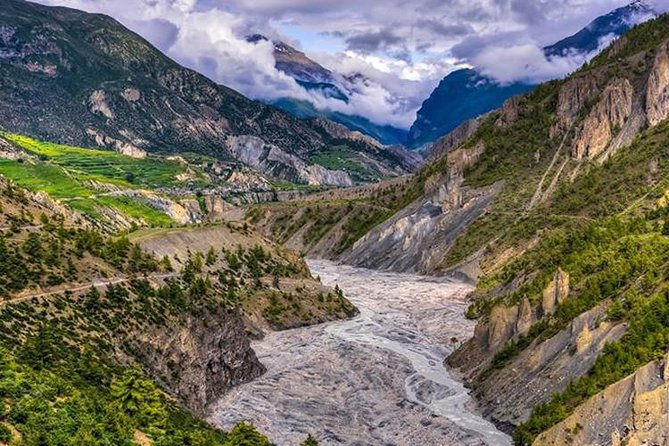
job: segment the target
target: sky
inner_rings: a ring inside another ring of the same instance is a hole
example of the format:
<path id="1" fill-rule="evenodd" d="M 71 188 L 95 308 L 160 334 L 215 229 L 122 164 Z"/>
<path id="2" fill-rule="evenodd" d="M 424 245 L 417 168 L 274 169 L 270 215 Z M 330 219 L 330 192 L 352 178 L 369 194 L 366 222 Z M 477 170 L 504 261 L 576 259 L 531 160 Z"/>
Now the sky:
<path id="1" fill-rule="evenodd" d="M 415 119 L 416 111 L 443 77 L 455 69 L 472 66 L 503 83 L 518 81 L 538 82 L 563 76 L 577 69 L 584 62 L 581 56 L 549 61 L 543 56 L 542 48 L 578 31 L 596 17 L 626 4 L 630 0 L 36 0 L 42 4 L 66 6 L 110 15 L 148 40 L 176 61 L 197 71 L 254 99 L 267 100 L 289 97 L 311 100 L 319 107 L 363 115 L 378 123 L 408 128 Z M 250 44 L 244 38 L 255 32 L 293 45 L 327 68 L 343 76 L 355 76 L 353 93 L 348 104 L 316 97 L 300 88 L 294 80 L 275 69 L 271 43 Z M 648 0 L 658 10 L 669 10 L 669 0 Z"/>

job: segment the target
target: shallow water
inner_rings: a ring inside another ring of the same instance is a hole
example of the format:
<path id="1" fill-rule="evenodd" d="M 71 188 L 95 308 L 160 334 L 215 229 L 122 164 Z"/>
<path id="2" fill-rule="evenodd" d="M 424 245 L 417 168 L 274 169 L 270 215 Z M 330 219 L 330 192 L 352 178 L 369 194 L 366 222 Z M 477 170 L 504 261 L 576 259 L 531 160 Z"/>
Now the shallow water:
<path id="1" fill-rule="evenodd" d="M 510 445 L 510 439 L 491 424 L 470 410 L 471 402 L 466 389 L 450 376 L 442 364 L 444 359 L 457 344 L 473 334 L 473 323 L 462 316 L 467 305 L 464 298 L 470 287 L 462 283 L 418 276 L 373 271 L 337 265 L 324 261 L 309 261 L 312 272 L 328 285 L 338 284 L 362 313 L 352 320 L 270 334 L 252 345 L 269 372 L 253 382 L 236 388 L 212 407 L 210 421 L 227 429 L 240 420 L 249 420 L 280 446 L 298 445 L 310 432 L 323 445 L 418 445 L 422 446 L 463 445 Z"/>

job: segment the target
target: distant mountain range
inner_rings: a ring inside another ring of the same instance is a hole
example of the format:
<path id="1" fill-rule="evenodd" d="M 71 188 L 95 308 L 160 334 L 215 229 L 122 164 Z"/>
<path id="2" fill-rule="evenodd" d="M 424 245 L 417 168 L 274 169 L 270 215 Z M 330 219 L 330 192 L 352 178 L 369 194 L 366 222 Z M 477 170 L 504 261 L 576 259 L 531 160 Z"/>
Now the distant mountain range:
<path id="1" fill-rule="evenodd" d="M 0 129 L 54 142 L 87 147 L 104 147 L 127 153 L 157 152 L 166 153 L 195 152 L 229 162 L 251 166 L 270 179 L 322 186 L 348 186 L 356 182 L 372 181 L 384 177 L 406 174 L 407 160 L 401 152 L 385 150 L 377 143 L 323 123 L 298 119 L 283 111 L 248 98 L 174 62 L 146 41 L 110 17 L 59 7 L 49 7 L 18 0 L 2 0 L 0 11 Z M 308 76 L 308 67 L 304 65 L 304 78 Z M 316 67 L 311 80 L 319 75 Z"/>
<path id="2" fill-rule="evenodd" d="M 481 74 L 475 69 L 462 69 L 453 72 L 446 76 L 425 102 L 417 114 L 417 118 L 409 132 L 407 144 L 410 148 L 417 148 L 433 142 L 440 137 L 452 131 L 465 121 L 500 107 L 506 99 L 518 94 L 532 90 L 536 86 L 528 83 L 517 83 L 504 85 L 487 76 Z M 611 36 L 620 36 L 636 24 L 658 15 L 646 2 L 637 0 L 596 19 L 577 33 L 545 48 L 546 57 L 562 57 L 571 54 L 587 54 L 597 50 L 601 45 L 602 40 Z"/>
<path id="3" fill-rule="evenodd" d="M 344 103 L 348 103 L 349 99 L 348 85 L 350 80 L 329 70 L 307 57 L 304 53 L 281 41 L 272 41 L 274 48 L 275 67 L 292 78 L 307 91 L 317 93 L 325 98 L 338 100 Z M 379 125 L 364 117 L 357 115 L 351 115 L 330 110 L 319 110 L 309 101 L 286 97 L 271 102 L 271 104 L 280 108 L 299 118 L 324 118 L 341 124 L 353 131 L 358 131 L 372 137 L 385 145 L 402 145 L 406 143 L 409 131 L 388 125 Z M 247 41 L 254 43 L 271 40 L 259 34 L 247 36 Z"/>

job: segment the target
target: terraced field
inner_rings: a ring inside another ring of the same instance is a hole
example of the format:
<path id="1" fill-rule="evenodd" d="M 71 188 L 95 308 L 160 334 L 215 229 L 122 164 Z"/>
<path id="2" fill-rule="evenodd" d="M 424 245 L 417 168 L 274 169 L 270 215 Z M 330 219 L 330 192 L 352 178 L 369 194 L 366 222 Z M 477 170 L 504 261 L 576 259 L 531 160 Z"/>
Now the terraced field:
<path id="1" fill-rule="evenodd" d="M 96 180 L 125 187 L 134 187 L 138 186 L 150 188 L 183 186 L 184 182 L 179 180 L 178 177 L 189 173 L 188 167 L 177 161 L 173 161 L 157 156 L 151 156 L 141 159 L 129 157 L 113 151 L 76 147 L 44 142 L 20 135 L 0 133 L 3 137 L 25 150 L 36 155 L 42 160 L 67 169 L 76 178 L 87 180 Z M 193 182 L 204 186 L 207 182 L 201 172 L 189 171 L 194 177 Z"/>
<path id="2" fill-rule="evenodd" d="M 30 155 L 22 159 L 0 158 L 0 174 L 32 192 L 45 192 L 51 197 L 95 219 L 103 218 L 106 208 L 153 226 L 170 226 L 173 222 L 165 213 L 152 207 L 147 200 L 126 197 L 121 193 L 114 193 L 114 189 L 127 190 L 152 190 L 163 187 L 175 187 L 189 185 L 194 188 L 203 187 L 208 184 L 204 174 L 179 162 L 159 157 L 134 158 L 115 152 L 62 145 L 40 141 L 20 135 L 0 133 L 2 137 Z M 189 179 L 182 181 L 180 177 Z"/>

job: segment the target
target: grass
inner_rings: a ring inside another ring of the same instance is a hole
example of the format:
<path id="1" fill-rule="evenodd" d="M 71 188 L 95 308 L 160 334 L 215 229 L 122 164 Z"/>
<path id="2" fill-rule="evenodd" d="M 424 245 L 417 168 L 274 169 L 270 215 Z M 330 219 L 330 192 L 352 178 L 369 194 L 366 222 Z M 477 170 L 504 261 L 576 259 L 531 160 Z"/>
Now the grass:
<path id="1" fill-rule="evenodd" d="M 109 208 L 134 219 L 142 220 L 150 226 L 169 226 L 174 223 L 166 214 L 152 207 L 138 198 L 104 195 L 104 191 L 96 190 L 95 182 L 128 189 L 149 189 L 162 187 L 183 186 L 183 182 L 178 180 L 177 176 L 186 172 L 187 168 L 177 161 L 170 161 L 153 157 L 142 159 L 132 158 L 115 152 L 62 145 L 39 141 L 20 135 L 1 133 L 4 138 L 37 157 L 24 160 L 0 159 L 0 173 L 20 186 L 32 192 L 45 192 L 51 197 L 94 219 L 102 219 L 101 207 Z M 196 183 L 204 184 L 204 177 L 200 175 Z"/>
<path id="2" fill-rule="evenodd" d="M 40 141 L 20 135 L 12 134 L 1 134 L 7 139 L 25 150 L 38 156 L 42 160 L 67 169 L 74 176 L 82 179 L 95 180 L 124 187 L 140 186 L 150 188 L 184 186 L 183 182 L 176 178 L 181 174 L 186 174 L 187 168 L 177 161 L 172 161 L 152 156 L 142 159 L 134 158 L 110 151 L 69 146 Z M 200 174 L 196 182 L 204 182 L 204 177 Z"/>
<path id="3" fill-rule="evenodd" d="M 359 163 L 355 161 L 356 153 L 343 146 L 334 147 L 326 152 L 317 153 L 311 157 L 311 161 L 332 170 L 343 170 L 351 172 L 365 173 L 364 169 Z"/>
<path id="4" fill-rule="evenodd" d="M 38 163 L 21 162 L 14 160 L 0 159 L 0 172 L 7 178 L 12 180 L 21 186 L 33 192 L 44 191 L 55 199 L 87 198 L 94 195 L 94 191 L 84 186 L 78 181 L 67 175 L 65 171 L 61 168 L 50 164 Z"/>

